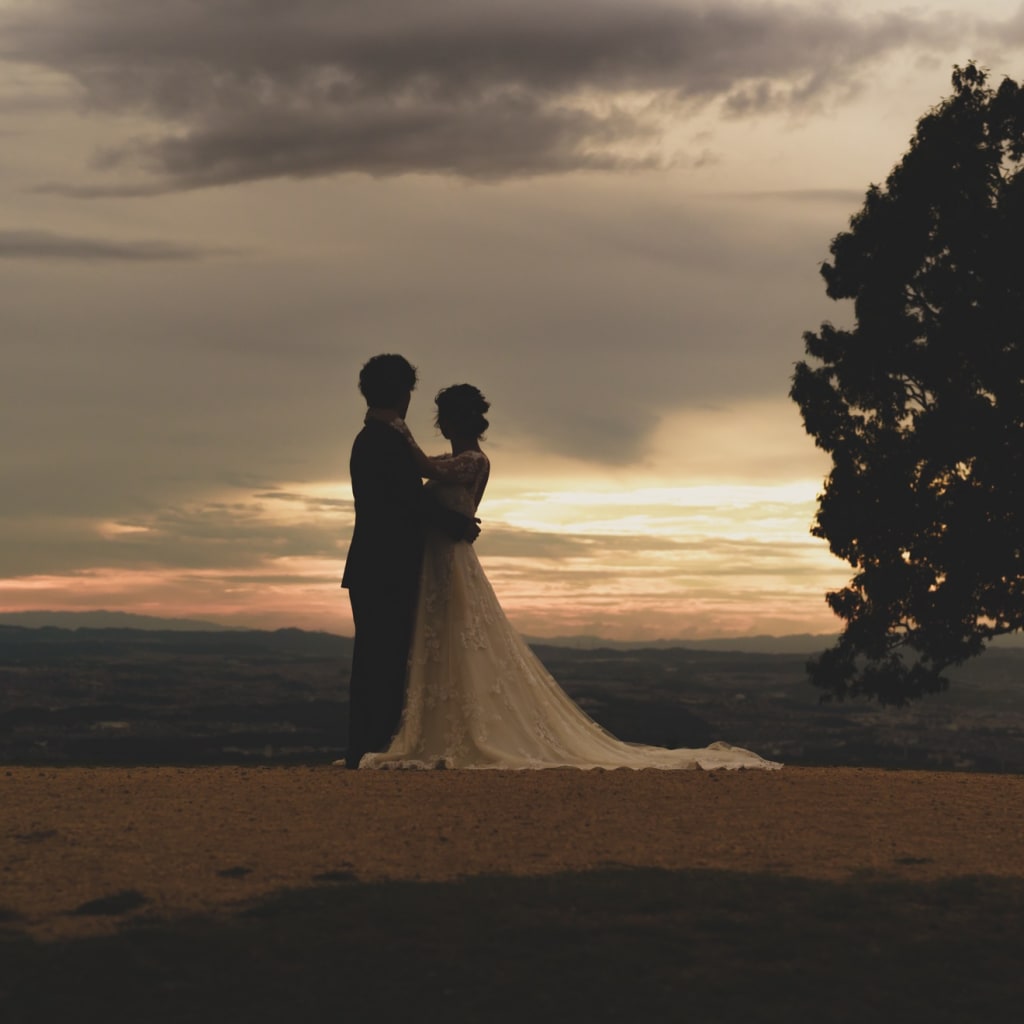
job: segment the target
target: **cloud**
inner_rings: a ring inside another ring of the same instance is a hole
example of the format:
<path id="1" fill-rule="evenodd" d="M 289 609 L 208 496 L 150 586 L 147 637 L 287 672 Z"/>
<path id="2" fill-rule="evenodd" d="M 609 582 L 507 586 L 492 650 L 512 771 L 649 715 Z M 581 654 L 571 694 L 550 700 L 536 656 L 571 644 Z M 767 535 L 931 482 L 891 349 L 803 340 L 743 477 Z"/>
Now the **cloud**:
<path id="1" fill-rule="evenodd" d="M 0 230 L 0 259 L 22 259 L 91 261 L 121 261 L 150 262 L 199 260 L 211 255 L 215 250 L 160 241 L 118 241 L 71 236 L 38 230 Z"/>
<path id="2" fill-rule="evenodd" d="M 847 98 L 876 59 L 901 47 L 961 45 L 967 26 L 955 17 L 917 14 L 847 15 L 837 9 L 767 4 L 592 0 L 551 4 L 548 0 L 444 0 L 426 5 L 414 0 L 211 0 L 202 4 L 140 4 L 135 0 L 83 4 L 73 0 L 32 0 L 0 13 L 0 56 L 70 75 L 93 112 L 145 115 L 153 132 L 98 154 L 99 165 L 117 177 L 108 184 L 48 184 L 47 189 L 75 195 L 145 194 L 282 177 L 302 178 L 347 172 L 387 175 L 429 173 L 486 181 L 586 170 L 638 169 L 665 163 L 660 137 L 672 120 L 702 104 L 719 100 L 725 113 L 740 117 L 778 110 L 809 110 L 832 97 Z M 687 162 L 707 162 L 704 150 Z"/>
<path id="3" fill-rule="evenodd" d="M 240 248 L 286 258 L 182 260 L 167 263 L 85 264 L 67 260 L 8 260 L 6 363 L 0 386 L 0 417 L 10 441 L 0 456 L 7 512 L 99 516 L 134 515 L 151 503 L 168 507 L 235 485 L 259 492 L 311 481 L 344 480 L 351 437 L 361 424 L 363 403 L 355 384 L 359 367 L 375 350 L 400 350 L 422 369 L 410 416 L 416 435 L 432 453 L 445 446 L 432 427 L 434 392 L 464 379 L 480 385 L 493 403 L 488 443 L 497 479 L 550 455 L 621 468 L 649 456 L 652 434 L 674 409 L 721 405 L 727 410 L 717 418 L 682 422 L 665 432 L 657 467 L 676 478 L 692 470 L 691 448 L 699 448 L 711 476 L 764 458 L 768 437 L 763 417 L 738 416 L 734 407 L 750 396 L 771 396 L 796 439 L 765 472 L 791 473 L 793 450 L 815 452 L 785 394 L 802 331 L 835 314 L 816 273 L 828 239 L 846 220 L 826 204 L 787 204 L 779 215 L 769 202 L 687 200 L 672 183 L 599 180 L 588 190 L 565 178 L 526 188 L 462 189 L 435 179 L 406 179 L 385 185 L 355 178 L 321 185 L 330 203 L 294 218 L 306 190 L 283 187 L 288 202 L 251 209 L 247 221 L 272 220 L 265 236 L 243 237 Z M 234 212 L 199 240 L 233 242 Z M 188 197 L 187 204 L 221 203 L 225 194 Z M 294 259 L 308 242 L 317 259 Z M 81 271 L 117 265 L 117 275 Z"/>
<path id="4" fill-rule="evenodd" d="M 285 519 L 256 500 L 234 502 L 208 502 L 166 507 L 147 515 L 135 515 L 106 520 L 75 518 L 9 516 L 0 522 L 9 541 L 0 557 L 0 577 L 12 578 L 50 572 L 90 571 L 96 567 L 115 569 L 142 567 L 152 570 L 238 570 L 257 569 L 297 559 L 320 559 L 342 563 L 352 515 L 290 515 Z"/>
<path id="5" fill-rule="evenodd" d="M 845 208 L 855 207 L 863 202 L 865 190 L 830 188 L 805 188 L 784 190 L 724 193 L 720 193 L 719 198 L 726 197 L 754 201 L 838 204 Z"/>
<path id="6" fill-rule="evenodd" d="M 489 522 L 483 510 L 483 531 L 477 545 L 481 558 L 545 560 L 559 562 L 569 559 L 588 560 L 613 554 L 676 551 L 685 547 L 682 543 L 663 537 L 639 534 L 627 534 L 613 535 L 563 531 L 559 533 L 544 530 L 517 528 Z"/>
<path id="7" fill-rule="evenodd" d="M 287 504 L 298 504 L 308 513 L 328 512 L 333 513 L 339 511 L 346 513 L 350 516 L 354 513 L 354 503 L 352 499 L 335 499 L 318 496 L 309 496 L 294 492 L 282 491 L 268 491 L 254 495 L 255 500 L 262 500 L 280 502 Z"/>
<path id="8" fill-rule="evenodd" d="M 5 514 L 0 522 L 7 544 L 0 555 L 0 577 L 15 578 L 60 572 L 67 573 L 143 568 L 149 571 L 242 573 L 249 579 L 255 570 L 288 575 L 294 563 L 342 566 L 354 521 L 354 501 L 279 489 L 257 493 L 235 492 L 233 498 L 160 506 L 150 511 L 113 517 Z M 636 504 L 612 499 L 599 516 L 646 524 L 646 528 L 608 530 L 596 528 L 587 520 L 589 505 L 577 512 L 578 519 L 557 530 L 511 525 L 483 507 L 483 532 L 476 546 L 481 559 L 500 563 L 502 577 L 534 578 L 542 563 L 544 573 L 554 570 L 579 584 L 610 580 L 626 563 L 649 579 L 677 578 L 691 571 L 703 576 L 777 574 L 783 562 L 789 575 L 798 576 L 807 543 L 756 537 L 757 528 L 741 529 L 742 537 L 706 536 L 700 524 L 712 521 L 724 533 L 728 516 L 719 504 L 657 505 L 638 499 Z M 757 504 L 757 517 L 766 524 L 793 519 L 793 507 L 763 498 Z M 308 570 L 295 578 L 309 579 Z"/>

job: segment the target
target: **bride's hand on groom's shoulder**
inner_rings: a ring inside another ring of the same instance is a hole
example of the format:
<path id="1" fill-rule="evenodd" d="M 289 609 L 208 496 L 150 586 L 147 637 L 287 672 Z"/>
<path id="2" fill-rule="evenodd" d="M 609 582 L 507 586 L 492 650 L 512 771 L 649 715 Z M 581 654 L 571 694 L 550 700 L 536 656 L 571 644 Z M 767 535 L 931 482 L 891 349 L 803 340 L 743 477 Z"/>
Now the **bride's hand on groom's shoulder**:
<path id="1" fill-rule="evenodd" d="M 401 417 L 396 417 L 384 421 L 406 439 L 412 441 L 412 434 L 405 421 Z"/>
<path id="2" fill-rule="evenodd" d="M 401 433 L 408 435 L 410 431 L 404 419 L 382 410 L 371 409 L 366 412 L 366 419 L 383 423 L 392 427 Z"/>

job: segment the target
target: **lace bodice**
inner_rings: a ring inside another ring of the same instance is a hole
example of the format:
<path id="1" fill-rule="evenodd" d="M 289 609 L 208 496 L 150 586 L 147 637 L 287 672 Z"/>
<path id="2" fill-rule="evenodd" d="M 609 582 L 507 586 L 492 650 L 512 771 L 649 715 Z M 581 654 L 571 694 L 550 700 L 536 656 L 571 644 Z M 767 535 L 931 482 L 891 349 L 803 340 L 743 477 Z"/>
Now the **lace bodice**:
<path id="1" fill-rule="evenodd" d="M 450 455 L 433 456 L 428 458 L 435 475 L 426 485 L 437 493 L 440 500 L 445 506 L 472 517 L 478 508 L 489 473 L 489 461 L 482 451 L 466 451 L 456 456 Z"/>
<path id="2" fill-rule="evenodd" d="M 486 455 L 480 450 L 467 450 L 456 455 L 448 453 L 436 456 L 424 456 L 404 421 L 400 419 L 390 420 L 390 425 L 402 435 L 418 454 L 419 459 L 425 459 L 424 475 L 430 476 L 429 487 L 436 492 L 439 499 L 445 506 L 468 516 L 474 516 L 483 494 L 489 476 L 490 464 Z"/>

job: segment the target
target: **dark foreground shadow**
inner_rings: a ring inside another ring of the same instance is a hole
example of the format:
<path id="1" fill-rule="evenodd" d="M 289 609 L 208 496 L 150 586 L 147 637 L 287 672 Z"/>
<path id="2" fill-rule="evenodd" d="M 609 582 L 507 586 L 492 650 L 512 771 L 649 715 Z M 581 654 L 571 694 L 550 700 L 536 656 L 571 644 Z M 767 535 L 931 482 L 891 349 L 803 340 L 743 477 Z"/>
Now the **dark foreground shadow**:
<path id="1" fill-rule="evenodd" d="M 7 1024 L 30 1022 L 303 1022 L 566 1022 L 621 1021 L 722 1022 L 1017 1021 L 1024 992 L 1024 880 L 968 879 L 932 884 L 865 879 L 842 884 L 726 873 L 611 870 L 537 878 L 476 878 L 448 884 L 359 884 L 341 874 L 313 888 L 281 894 L 232 917 L 134 925 L 111 937 L 39 945 L 18 934 L 16 920 L 0 923 L 0 1018 Z"/>

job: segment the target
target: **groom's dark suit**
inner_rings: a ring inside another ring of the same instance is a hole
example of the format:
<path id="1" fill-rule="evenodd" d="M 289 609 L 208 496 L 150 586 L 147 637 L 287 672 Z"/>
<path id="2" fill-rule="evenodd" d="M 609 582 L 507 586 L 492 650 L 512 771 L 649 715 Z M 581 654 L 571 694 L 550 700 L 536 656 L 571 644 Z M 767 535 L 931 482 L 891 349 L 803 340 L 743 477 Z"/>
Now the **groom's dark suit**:
<path id="1" fill-rule="evenodd" d="M 400 433 L 387 424 L 369 417 L 352 445 L 350 472 L 355 505 L 355 525 L 341 585 L 349 590 L 355 628 L 355 638 L 350 685 L 349 736 L 345 764 L 355 769 L 364 753 L 386 749 L 399 726 L 404 700 L 408 656 L 414 620 L 426 525 L 432 522 L 456 539 L 462 539 L 474 525 L 471 519 L 438 505 L 424 489 L 411 449 Z"/>

